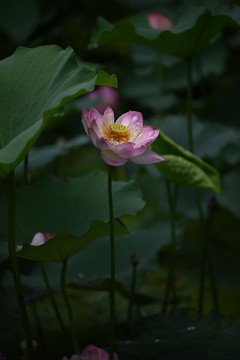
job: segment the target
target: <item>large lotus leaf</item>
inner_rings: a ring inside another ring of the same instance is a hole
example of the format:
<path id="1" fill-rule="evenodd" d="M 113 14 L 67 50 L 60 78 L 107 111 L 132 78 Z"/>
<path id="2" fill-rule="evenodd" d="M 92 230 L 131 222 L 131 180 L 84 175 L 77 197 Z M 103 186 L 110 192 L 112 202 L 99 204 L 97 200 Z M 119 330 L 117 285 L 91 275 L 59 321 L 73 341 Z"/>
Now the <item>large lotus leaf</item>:
<path id="1" fill-rule="evenodd" d="M 24 244 L 22 249 L 18 252 L 18 256 L 29 260 L 40 261 L 44 262 L 47 261 L 61 261 L 67 259 L 84 247 L 93 240 L 99 237 L 101 237 L 109 234 L 109 224 L 98 220 L 95 220 L 92 224 L 88 232 L 84 235 L 80 237 L 76 237 L 69 233 L 61 233 L 57 235 L 44 244 L 37 246 L 33 246 L 28 244 Z M 127 230 L 117 222 L 115 220 L 114 228 L 115 234 L 120 234 L 127 233 Z"/>
<path id="2" fill-rule="evenodd" d="M 110 76 L 103 72 L 97 74 L 86 67 L 78 65 L 73 51 L 70 47 L 64 50 L 57 46 L 53 45 L 48 46 L 42 46 L 30 49 L 29 48 L 19 47 L 12 56 L 5 59 L 0 62 L 0 96 L 2 105 L 0 111 L 0 176 L 6 175 L 12 171 L 23 159 L 33 145 L 51 117 L 67 102 L 76 97 L 91 91 L 94 89 L 95 84 L 109 85 L 116 86 L 116 76 L 109 80 Z"/>
<path id="3" fill-rule="evenodd" d="M 82 236 L 89 228 L 93 220 L 99 219 L 105 222 L 109 220 L 107 181 L 107 175 L 102 172 L 95 172 L 83 177 L 67 179 L 62 180 L 51 176 L 45 176 L 38 179 L 28 186 L 17 188 L 16 197 L 16 232 L 17 244 L 21 245 L 26 242 L 30 243 L 35 233 L 40 232 L 50 232 L 56 234 L 67 232 L 76 237 Z M 114 216 L 119 218 L 123 215 L 133 215 L 143 207 L 145 203 L 142 199 L 140 190 L 134 181 L 127 182 L 113 182 Z M 7 247 L 7 217 L 8 199 L 7 194 L 1 198 L 0 217 L 0 237 L 2 240 L 1 247 Z M 1 254 L 7 253 L 2 250 Z"/>
<path id="4" fill-rule="evenodd" d="M 166 161 L 156 165 L 159 171 L 169 180 L 175 183 L 198 188 L 204 188 L 219 193 L 220 191 L 220 182 L 219 173 L 213 168 L 205 162 L 187 150 L 178 145 L 164 134 L 162 131 L 159 136 L 152 146 L 153 150 L 162 155 L 166 160 Z"/>
<path id="5" fill-rule="evenodd" d="M 104 19 L 99 17 L 91 42 L 90 48 L 94 48 L 108 43 L 125 42 L 133 42 L 142 44 L 159 50 L 163 52 L 182 59 L 187 59 L 196 55 L 209 43 L 211 39 L 221 31 L 226 25 L 238 26 L 238 23 L 227 13 L 214 15 L 210 10 L 194 6 L 196 7 L 190 7 L 184 12 L 183 16 L 179 18 L 170 30 L 157 30 L 150 27 L 146 17 L 138 17 L 131 20 L 126 20 L 118 21 L 113 25 Z"/>
<path id="6" fill-rule="evenodd" d="M 129 285 L 131 280 L 132 272 L 131 256 L 135 253 L 139 256 L 138 274 L 145 269 L 153 269 L 153 263 L 156 267 L 157 261 L 157 254 L 159 250 L 170 242 L 170 229 L 168 221 L 161 221 L 151 227 L 130 232 L 129 234 L 117 236 L 115 240 L 115 246 L 116 278 L 119 283 Z M 83 248 L 68 260 L 67 282 L 70 287 L 82 289 L 88 288 L 98 290 L 107 290 L 110 276 L 110 248 L 109 237 L 104 236 L 93 241 Z M 38 292 L 44 291 L 44 284 L 41 279 L 41 275 L 38 268 L 28 276 L 24 276 L 24 284 Z M 50 281 L 57 290 L 59 283 L 59 277 L 55 275 L 61 272 L 61 266 L 57 263 L 52 264 L 48 262 L 45 265 Z M 178 238 L 182 235 L 182 230 L 178 228 L 177 233 Z M 44 246 L 41 250 L 45 251 Z"/>

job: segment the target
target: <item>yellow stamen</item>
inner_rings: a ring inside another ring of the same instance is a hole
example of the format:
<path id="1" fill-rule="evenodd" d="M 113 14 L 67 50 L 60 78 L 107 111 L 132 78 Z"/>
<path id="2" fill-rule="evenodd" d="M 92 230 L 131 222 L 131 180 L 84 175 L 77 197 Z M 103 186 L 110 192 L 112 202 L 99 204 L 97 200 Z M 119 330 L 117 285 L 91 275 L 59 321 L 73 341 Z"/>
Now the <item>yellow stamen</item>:
<path id="1" fill-rule="evenodd" d="M 106 138 L 113 143 L 118 143 L 125 142 L 129 141 L 131 132 L 130 131 L 127 127 L 121 124 L 117 123 L 114 123 L 109 126 L 103 131 L 104 137 Z"/>

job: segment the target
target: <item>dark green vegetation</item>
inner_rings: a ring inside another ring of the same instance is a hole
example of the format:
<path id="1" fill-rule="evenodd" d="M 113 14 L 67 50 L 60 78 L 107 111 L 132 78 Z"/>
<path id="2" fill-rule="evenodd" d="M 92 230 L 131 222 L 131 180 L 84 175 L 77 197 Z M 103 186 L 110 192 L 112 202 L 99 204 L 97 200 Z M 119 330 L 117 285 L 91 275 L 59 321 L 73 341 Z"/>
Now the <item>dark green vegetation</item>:
<path id="1" fill-rule="evenodd" d="M 0 22 L 1 37 L 0 58 L 0 266 L 0 350 L 8 359 L 19 359 L 21 354 L 20 344 L 24 337 L 9 259 L 8 240 L 8 218 L 10 178 L 14 170 L 16 183 L 16 227 L 10 224 L 10 229 L 15 229 L 16 245 L 24 247 L 17 254 L 31 331 L 38 344 L 39 359 L 57 359 L 73 354 L 69 319 L 62 292 L 64 275 L 74 318 L 80 349 L 90 343 L 108 349 L 110 260 L 107 179 L 107 166 L 100 157 L 100 152 L 90 144 L 81 124 L 81 112 L 84 107 L 98 106 L 103 100 L 98 97 L 92 99 L 84 96 L 100 85 L 117 87 L 118 103 L 112 106 L 117 117 L 131 109 L 142 112 L 145 123 L 161 129 L 160 137 L 152 144 L 152 150 L 165 157 L 166 162 L 155 165 L 136 165 L 131 162 L 113 171 L 113 192 L 116 240 L 116 349 L 120 360 L 165 359 L 236 360 L 240 358 L 239 334 L 240 330 L 240 220 L 240 145 L 239 110 L 240 78 L 240 7 L 238 1 L 186 1 L 128 0 L 102 1 L 12 0 L 1 3 Z M 173 27 L 165 31 L 152 29 L 148 24 L 146 14 L 157 10 L 172 20 Z M 28 246 L 36 232 L 50 232 L 58 235 L 40 248 Z M 43 275 L 45 270 L 65 327 L 61 327 L 51 302 Z M 134 266 L 130 261 L 133 254 L 137 256 L 135 293 L 130 293 Z M 129 303 L 132 299 L 132 316 L 128 317 Z"/>

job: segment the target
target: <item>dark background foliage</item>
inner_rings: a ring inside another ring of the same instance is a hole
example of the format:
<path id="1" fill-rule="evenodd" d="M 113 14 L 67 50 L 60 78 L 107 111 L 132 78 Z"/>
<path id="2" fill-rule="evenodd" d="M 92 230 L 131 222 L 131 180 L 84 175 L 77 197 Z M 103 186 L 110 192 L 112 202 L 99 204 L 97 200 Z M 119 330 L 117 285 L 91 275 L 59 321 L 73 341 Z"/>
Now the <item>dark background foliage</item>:
<path id="1" fill-rule="evenodd" d="M 166 180 L 156 167 L 136 165 L 130 162 L 114 171 L 114 180 L 126 182 L 116 186 L 116 213 L 131 233 L 117 237 L 117 315 L 118 319 L 117 348 L 120 359 L 187 359 L 236 360 L 240 358 L 239 340 L 240 262 L 240 190 L 239 186 L 240 142 L 239 115 L 240 65 L 239 1 L 197 1 L 117 0 L 94 1 L 78 0 L 10 0 L 0 3 L 0 59 L 11 56 L 18 46 L 32 47 L 55 44 L 63 48 L 72 47 L 80 63 L 84 62 L 89 68 L 115 73 L 118 78 L 118 104 L 114 106 L 116 117 L 129 110 L 142 111 L 145 124 L 154 124 L 179 145 L 188 150 L 187 123 L 187 63 L 185 59 L 145 45 L 151 41 L 126 41 L 127 23 L 137 21 L 144 26 L 148 12 L 159 11 L 167 16 L 177 25 L 175 36 L 183 29 L 194 29 L 197 19 L 207 10 L 214 16 L 221 14 L 228 17 L 226 23 L 218 19 L 219 31 L 204 43 L 192 60 L 193 84 L 193 137 L 195 154 L 220 172 L 221 192 L 216 194 L 206 189 L 199 189 L 205 224 L 200 221 L 193 188 L 175 183 L 170 184 L 175 206 L 176 242 L 176 270 L 167 315 L 161 315 L 170 257 L 170 216 Z M 29 155 L 30 187 L 24 186 L 22 162 L 16 169 L 18 210 L 17 231 L 17 244 L 30 243 L 36 231 L 70 231 L 76 236 L 82 235 L 94 218 L 107 222 L 105 179 L 107 168 L 100 157 L 99 151 L 92 146 L 84 136 L 81 118 L 82 107 L 96 106 L 103 100 L 98 97 L 92 100 L 84 96 L 70 102 L 49 122 Z M 107 348 L 108 328 L 108 295 L 109 261 L 108 238 L 102 236 L 69 259 L 67 282 L 78 330 L 81 348 L 90 343 Z M 69 339 L 64 341 L 45 289 L 38 264 L 28 260 L 19 259 L 32 328 L 40 346 L 40 359 L 61 359 L 63 355 L 73 353 Z M 0 184 L 0 242 L 0 271 L 1 288 L 0 303 L 1 323 L 0 350 L 10 359 L 18 358 L 21 351 L 19 345 L 24 337 L 19 316 L 8 259 L 7 242 L 7 195 L 8 181 L 5 177 Z M 139 256 L 138 271 L 133 324 L 129 333 L 126 324 L 132 269 L 130 259 L 133 252 Z M 64 320 L 68 321 L 59 286 L 60 263 L 47 262 L 46 269 Z M 113 34 L 113 40 L 96 35 L 100 31 L 99 16 L 125 31 Z M 206 258 L 203 307 L 202 315 L 198 312 L 200 268 Z M 208 249 L 204 254 L 205 239 L 210 239 Z M 78 228 L 82 203 L 85 209 Z M 89 175 L 94 180 L 88 188 Z M 79 201 L 75 197 L 81 195 L 81 189 L 84 195 Z M 172 53 L 177 49 L 170 43 Z M 198 34 L 193 32 L 192 43 Z M 76 142 L 75 135 L 82 136 Z M 213 293 L 213 277 L 216 289 Z"/>

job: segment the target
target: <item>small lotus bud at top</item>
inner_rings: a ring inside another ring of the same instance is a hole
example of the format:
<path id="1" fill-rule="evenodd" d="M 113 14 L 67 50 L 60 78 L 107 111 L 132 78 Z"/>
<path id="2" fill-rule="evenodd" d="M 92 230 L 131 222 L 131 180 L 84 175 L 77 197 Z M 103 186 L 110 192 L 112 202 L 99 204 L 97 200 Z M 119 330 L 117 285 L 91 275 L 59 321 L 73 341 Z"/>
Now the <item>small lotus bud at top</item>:
<path id="1" fill-rule="evenodd" d="M 133 265 L 137 265 L 139 263 L 139 259 L 137 255 L 138 254 L 133 254 L 131 257 L 131 262 Z"/>
<path id="2" fill-rule="evenodd" d="M 218 201 L 215 195 L 214 195 L 210 197 L 207 202 L 209 210 L 213 211 L 219 206 Z"/>

